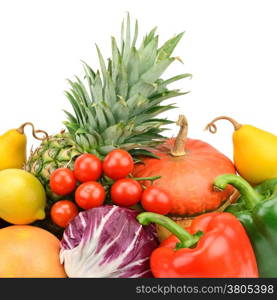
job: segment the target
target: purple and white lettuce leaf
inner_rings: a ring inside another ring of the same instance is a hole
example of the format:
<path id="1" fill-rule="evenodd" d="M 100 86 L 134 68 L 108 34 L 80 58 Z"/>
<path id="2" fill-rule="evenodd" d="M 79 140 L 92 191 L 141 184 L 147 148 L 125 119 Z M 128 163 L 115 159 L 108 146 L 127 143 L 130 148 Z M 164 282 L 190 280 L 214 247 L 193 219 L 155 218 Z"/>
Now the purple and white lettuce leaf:
<path id="1" fill-rule="evenodd" d="M 108 205 L 80 212 L 69 224 L 65 230 L 61 242 L 60 260 L 64 265 L 66 273 L 70 277 L 87 277 L 110 278 L 132 278 L 153 277 L 149 265 L 149 258 L 153 250 L 158 247 L 159 243 L 157 236 L 155 225 L 143 226 L 136 220 L 137 212 L 133 210 L 116 206 Z"/>

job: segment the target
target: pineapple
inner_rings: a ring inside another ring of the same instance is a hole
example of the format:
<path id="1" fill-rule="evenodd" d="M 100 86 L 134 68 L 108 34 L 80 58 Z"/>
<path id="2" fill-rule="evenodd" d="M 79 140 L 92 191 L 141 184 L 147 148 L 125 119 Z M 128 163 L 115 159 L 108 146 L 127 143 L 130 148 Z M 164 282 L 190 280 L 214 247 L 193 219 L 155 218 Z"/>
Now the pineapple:
<path id="1" fill-rule="evenodd" d="M 61 198 L 59 196 L 51 192 L 49 185 L 49 178 L 51 173 L 58 168 L 64 167 L 68 167 L 73 170 L 74 158 L 82 154 L 78 146 L 74 141 L 69 135 L 63 131 L 60 133 L 55 135 L 48 138 L 44 140 L 41 144 L 34 152 L 32 151 L 27 163 L 25 169 L 35 175 L 41 182 L 44 186 L 46 190 L 47 196 L 52 200 L 57 200 Z"/>
<path id="2" fill-rule="evenodd" d="M 188 74 L 181 74 L 165 80 L 160 78 L 163 73 L 176 58 L 170 56 L 184 34 L 182 32 L 158 47 L 158 36 L 155 28 L 143 38 L 141 44 L 137 48 L 138 25 L 136 21 L 133 37 L 131 39 L 130 26 L 130 19 L 129 14 L 126 20 L 122 23 L 120 48 L 114 38 L 111 39 L 111 56 L 106 63 L 98 47 L 96 45 L 100 66 L 100 70 L 95 71 L 85 63 L 83 63 L 85 76 L 83 81 L 78 77 L 73 81 L 69 80 L 70 90 L 66 91 L 66 95 L 72 106 L 74 114 L 66 111 L 67 120 L 65 123 L 66 131 L 50 137 L 42 142 L 40 146 L 31 154 L 26 165 L 26 170 L 34 174 L 42 182 L 46 189 L 49 198 L 55 201 L 56 197 L 49 189 L 49 179 L 51 172 L 57 168 L 66 166 L 72 168 L 75 158 L 82 153 L 92 153 L 102 158 L 113 149 L 118 148 L 128 150 L 133 156 L 140 155 L 151 155 L 151 153 L 140 148 L 153 147 L 164 140 L 162 132 L 166 129 L 165 125 L 173 123 L 169 120 L 158 118 L 159 114 L 174 108 L 174 104 L 160 105 L 164 100 L 185 94 L 177 90 L 168 90 L 168 85 L 178 80 L 192 76 Z"/>

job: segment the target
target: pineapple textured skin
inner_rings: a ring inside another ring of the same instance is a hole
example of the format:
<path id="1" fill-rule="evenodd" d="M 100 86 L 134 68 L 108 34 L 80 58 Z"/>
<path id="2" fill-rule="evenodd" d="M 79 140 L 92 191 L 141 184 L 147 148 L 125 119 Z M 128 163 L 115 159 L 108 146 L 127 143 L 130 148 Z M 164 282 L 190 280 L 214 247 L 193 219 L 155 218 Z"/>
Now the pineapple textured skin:
<path id="1" fill-rule="evenodd" d="M 61 197 L 52 192 L 49 186 L 49 182 L 51 173 L 55 170 L 59 168 L 67 167 L 73 169 L 74 162 L 75 158 L 81 154 L 77 146 L 70 136 L 67 133 L 61 132 L 62 133 L 51 136 L 44 140 L 41 144 L 36 150 L 32 152 L 29 158 L 25 167 L 25 170 L 31 173 L 37 177 L 44 186 L 46 190 L 47 196 L 49 200 L 59 200 Z"/>

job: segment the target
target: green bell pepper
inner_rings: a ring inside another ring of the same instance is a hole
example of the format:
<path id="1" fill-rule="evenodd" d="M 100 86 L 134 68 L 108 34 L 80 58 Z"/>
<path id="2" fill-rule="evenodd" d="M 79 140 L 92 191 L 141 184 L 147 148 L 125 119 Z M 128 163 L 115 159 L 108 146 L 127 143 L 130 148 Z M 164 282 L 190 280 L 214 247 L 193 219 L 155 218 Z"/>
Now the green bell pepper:
<path id="1" fill-rule="evenodd" d="M 235 187 L 240 193 L 240 197 L 237 202 L 227 207 L 225 211 L 229 212 L 236 216 L 241 222 L 246 230 L 252 244 L 256 257 L 260 277 L 277 277 L 277 178 L 270 179 L 253 188 L 248 182 L 241 177 L 233 174 L 226 174 L 216 177 L 214 185 L 217 189 L 222 190 L 229 184 Z"/>

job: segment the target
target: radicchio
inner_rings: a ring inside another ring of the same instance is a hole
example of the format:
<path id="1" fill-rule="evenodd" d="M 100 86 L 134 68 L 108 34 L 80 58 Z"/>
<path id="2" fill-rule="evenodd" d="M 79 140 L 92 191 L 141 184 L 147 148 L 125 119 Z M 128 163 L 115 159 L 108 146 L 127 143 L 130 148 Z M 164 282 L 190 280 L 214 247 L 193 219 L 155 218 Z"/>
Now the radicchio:
<path id="1" fill-rule="evenodd" d="M 68 277 L 87 277 L 110 278 L 131 278 L 152 277 L 149 264 L 149 258 L 151 253 L 158 245 L 158 241 L 155 225 L 143 226 L 136 220 L 137 212 L 133 210 L 116 206 L 108 205 L 80 212 L 69 224 L 65 230 L 63 236 L 61 243 L 60 260 L 64 265 Z"/>

